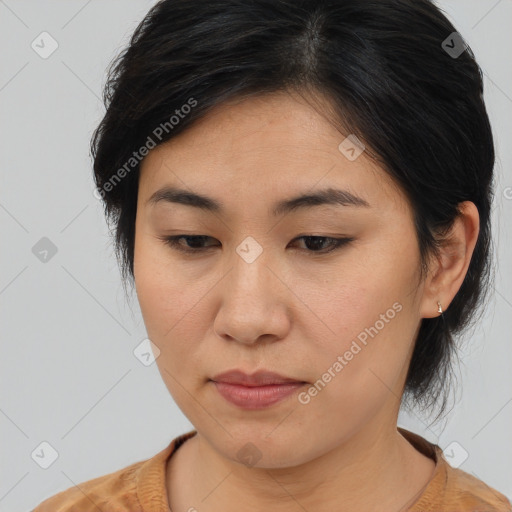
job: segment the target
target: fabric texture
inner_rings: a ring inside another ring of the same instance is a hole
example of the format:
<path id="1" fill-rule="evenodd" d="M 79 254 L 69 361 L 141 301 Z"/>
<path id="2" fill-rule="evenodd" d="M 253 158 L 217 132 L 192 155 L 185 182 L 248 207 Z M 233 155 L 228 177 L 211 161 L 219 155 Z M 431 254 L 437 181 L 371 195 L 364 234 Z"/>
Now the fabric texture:
<path id="1" fill-rule="evenodd" d="M 50 497 L 38 505 L 32 512 L 170 512 L 166 488 L 166 462 L 186 440 L 198 433 L 194 430 L 177 437 L 164 449 L 149 459 L 137 462 L 115 472 L 79 484 Z M 446 460 L 440 447 L 431 443 L 419 435 L 398 427 L 399 432 L 419 451 L 435 461 L 436 466 L 431 479 L 407 512 L 512 512 L 512 505 L 506 497 L 477 478 L 458 468 L 451 467 Z"/>

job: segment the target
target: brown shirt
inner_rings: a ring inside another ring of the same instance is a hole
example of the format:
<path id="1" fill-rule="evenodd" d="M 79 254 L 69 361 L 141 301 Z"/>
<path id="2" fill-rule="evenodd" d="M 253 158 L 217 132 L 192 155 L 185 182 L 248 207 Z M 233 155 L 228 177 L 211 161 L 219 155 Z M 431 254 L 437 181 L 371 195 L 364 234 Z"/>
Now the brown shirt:
<path id="1" fill-rule="evenodd" d="M 183 442 L 196 434 L 195 430 L 177 437 L 164 449 L 149 459 L 135 463 L 115 472 L 82 483 L 61 492 L 47 499 L 35 508 L 33 512 L 169 512 L 166 487 L 166 465 L 168 458 L 172 456 Z M 409 507 L 408 512 L 512 512 L 511 503 L 505 496 L 475 477 L 459 469 L 452 468 L 446 460 L 440 447 L 409 431 L 398 427 L 399 432 L 418 450 L 435 461 L 436 465 L 432 478 L 415 502 Z"/>

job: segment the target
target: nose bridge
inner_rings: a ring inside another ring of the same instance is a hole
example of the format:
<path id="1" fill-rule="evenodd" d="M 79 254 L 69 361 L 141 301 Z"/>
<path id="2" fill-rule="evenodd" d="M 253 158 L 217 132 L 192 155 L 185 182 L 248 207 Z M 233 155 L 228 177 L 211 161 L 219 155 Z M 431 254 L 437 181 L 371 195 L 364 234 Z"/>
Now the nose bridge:
<path id="1" fill-rule="evenodd" d="M 234 287 L 235 294 L 241 293 L 241 295 L 247 297 L 247 293 L 259 294 L 262 288 L 266 287 L 271 277 L 271 272 L 267 266 L 269 251 L 267 247 L 264 251 L 263 245 L 252 236 L 246 236 L 235 249 L 234 265 L 231 274 L 230 284 Z"/>
<path id="2" fill-rule="evenodd" d="M 246 343 L 253 343 L 266 334 L 276 337 L 282 337 L 286 331 L 288 322 L 282 301 L 285 299 L 278 280 L 270 269 L 272 265 L 267 256 L 271 253 L 266 249 L 253 237 L 246 237 L 235 249 L 236 253 L 232 260 L 232 267 L 222 288 L 221 306 L 215 321 L 215 329 L 218 335 Z"/>

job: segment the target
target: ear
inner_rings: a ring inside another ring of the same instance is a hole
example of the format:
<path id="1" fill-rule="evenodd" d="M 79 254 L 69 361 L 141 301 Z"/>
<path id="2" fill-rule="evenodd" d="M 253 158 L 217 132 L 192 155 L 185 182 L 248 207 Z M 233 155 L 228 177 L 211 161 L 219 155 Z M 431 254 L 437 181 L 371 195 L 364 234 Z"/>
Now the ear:
<path id="1" fill-rule="evenodd" d="M 461 286 L 466 275 L 477 240 L 480 226 L 478 210 L 473 202 L 467 201 L 458 204 L 460 214 L 455 220 L 440 251 L 439 257 L 432 260 L 426 280 L 420 307 L 420 314 L 422 318 L 431 318 L 439 316 L 438 307 L 438 300 L 441 304 L 443 312 L 447 310 L 451 302 Z"/>

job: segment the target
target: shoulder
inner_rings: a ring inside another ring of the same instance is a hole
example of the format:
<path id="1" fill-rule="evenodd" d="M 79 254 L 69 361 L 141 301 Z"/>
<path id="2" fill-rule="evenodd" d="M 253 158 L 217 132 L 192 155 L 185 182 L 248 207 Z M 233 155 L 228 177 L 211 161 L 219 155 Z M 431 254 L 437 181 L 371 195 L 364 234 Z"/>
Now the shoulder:
<path id="1" fill-rule="evenodd" d="M 433 476 L 415 503 L 407 510 L 410 512 L 512 512 L 512 506 L 507 497 L 475 476 L 458 468 L 452 467 L 449 463 L 440 447 L 417 434 L 399 427 L 399 432 L 420 452 L 433 459 L 436 465 Z"/>
<path id="2" fill-rule="evenodd" d="M 95 512 L 99 510 L 107 512 L 142 512 L 146 510 L 156 510 L 161 511 L 168 510 L 166 483 L 166 462 L 183 442 L 196 434 L 195 430 L 181 435 L 174 439 L 158 453 L 152 457 L 132 464 L 114 472 L 95 478 L 73 486 L 48 498 L 39 504 L 32 512 Z"/>
<path id="3" fill-rule="evenodd" d="M 135 507 L 139 506 L 136 489 L 137 485 L 137 478 L 140 468 L 147 461 L 140 461 L 117 471 L 75 485 L 48 498 L 38 505 L 32 512 L 96 512 L 100 510 L 109 510 L 109 512 L 115 512 L 122 510 L 131 510 L 136 511 Z M 128 509 L 125 507 L 133 507 Z"/>
<path id="4" fill-rule="evenodd" d="M 445 498 L 447 509 L 460 510 L 499 512 L 512 512 L 512 506 L 507 497 L 478 478 L 460 469 L 453 468 L 446 462 L 447 470 L 447 476 Z"/>

